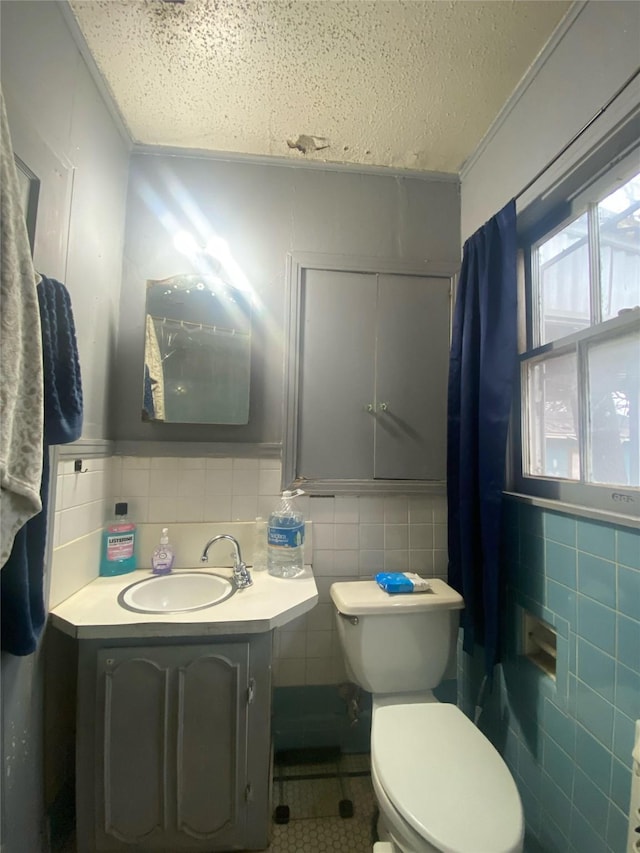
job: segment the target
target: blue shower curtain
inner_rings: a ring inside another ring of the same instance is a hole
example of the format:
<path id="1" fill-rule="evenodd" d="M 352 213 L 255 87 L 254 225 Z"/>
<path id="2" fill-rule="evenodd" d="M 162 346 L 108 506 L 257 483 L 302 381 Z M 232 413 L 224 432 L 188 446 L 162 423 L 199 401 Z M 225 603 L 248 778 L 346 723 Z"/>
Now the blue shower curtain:
<path id="1" fill-rule="evenodd" d="M 465 651 L 472 652 L 476 644 L 484 647 L 485 672 L 490 676 L 500 658 L 499 637 L 500 581 L 500 534 L 507 434 L 517 359 L 516 209 L 512 201 L 465 242 L 454 315 L 448 390 L 448 439 L 447 466 L 449 583 L 462 594 L 465 604 L 462 619 Z"/>

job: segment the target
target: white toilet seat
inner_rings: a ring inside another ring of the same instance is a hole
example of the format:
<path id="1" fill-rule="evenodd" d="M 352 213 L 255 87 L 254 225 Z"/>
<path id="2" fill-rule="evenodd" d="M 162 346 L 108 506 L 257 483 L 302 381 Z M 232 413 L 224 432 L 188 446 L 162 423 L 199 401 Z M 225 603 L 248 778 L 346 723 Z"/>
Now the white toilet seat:
<path id="1" fill-rule="evenodd" d="M 411 703 L 374 707 L 372 730 L 372 775 L 382 811 L 388 821 L 391 833 L 404 831 L 406 849 L 420 853 L 433 850 L 443 853 L 521 853 L 524 827 L 521 803 L 515 783 L 498 752 L 462 712 L 454 705 L 435 703 Z"/>

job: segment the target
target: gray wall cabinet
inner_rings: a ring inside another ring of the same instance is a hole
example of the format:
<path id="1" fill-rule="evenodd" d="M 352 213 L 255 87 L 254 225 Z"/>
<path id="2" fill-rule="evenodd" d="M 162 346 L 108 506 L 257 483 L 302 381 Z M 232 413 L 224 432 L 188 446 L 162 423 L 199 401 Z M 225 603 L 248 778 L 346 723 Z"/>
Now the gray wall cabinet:
<path id="1" fill-rule="evenodd" d="M 77 760 L 78 849 L 88 853 L 130 850 L 163 852 L 265 849 L 268 843 L 270 772 L 270 682 L 271 634 L 264 634 L 228 641 L 138 645 L 90 641 L 80 643 Z"/>
<path id="2" fill-rule="evenodd" d="M 446 476 L 446 404 L 450 325 L 451 275 L 406 270 L 384 271 L 379 260 L 371 265 L 342 258 L 331 261 L 300 259 L 292 266 L 290 295 L 292 323 L 289 330 L 288 429 L 285 447 L 284 481 L 301 483 L 309 491 L 369 490 L 381 486 L 384 490 L 442 484 Z"/>

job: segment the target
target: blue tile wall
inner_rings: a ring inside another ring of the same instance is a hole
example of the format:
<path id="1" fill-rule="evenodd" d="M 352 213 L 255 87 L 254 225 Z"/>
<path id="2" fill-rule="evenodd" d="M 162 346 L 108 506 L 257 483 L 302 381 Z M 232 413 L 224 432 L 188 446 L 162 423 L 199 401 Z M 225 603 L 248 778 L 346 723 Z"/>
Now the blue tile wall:
<path id="1" fill-rule="evenodd" d="M 503 661 L 485 698 L 479 725 L 505 757 L 520 790 L 527 823 L 528 849 L 550 853 L 620 853 L 625 849 L 630 790 L 634 720 L 640 717 L 640 531 L 592 521 L 511 501 L 506 503 L 502 552 L 506 582 L 503 633 Z M 545 675 L 521 654 L 522 614 L 525 609 L 557 628 L 558 648 L 556 681 Z M 460 652 L 458 699 L 463 710 L 473 717 L 483 675 L 482 653 L 471 656 Z"/>

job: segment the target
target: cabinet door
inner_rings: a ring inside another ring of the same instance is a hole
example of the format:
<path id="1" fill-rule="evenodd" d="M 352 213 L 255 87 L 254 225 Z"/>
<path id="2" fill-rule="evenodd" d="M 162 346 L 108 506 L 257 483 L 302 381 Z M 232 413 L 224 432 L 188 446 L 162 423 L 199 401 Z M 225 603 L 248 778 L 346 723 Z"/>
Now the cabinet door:
<path id="1" fill-rule="evenodd" d="M 206 649 L 179 666 L 178 677 L 176 806 L 178 831 L 196 839 L 211 839 L 231 838 L 242 830 L 245 818 L 247 696 L 248 645 L 244 644 L 226 644 L 219 650 Z"/>
<path id="2" fill-rule="evenodd" d="M 446 412 L 449 345 L 450 289 L 449 279 L 420 277 L 411 275 L 382 275 L 378 276 L 376 375 L 376 397 L 374 478 L 399 479 L 445 480 L 446 475 Z"/>
<path id="3" fill-rule="evenodd" d="M 374 403 L 376 276 L 371 274 L 325 270 L 307 269 L 304 273 L 301 313 L 301 342 L 300 365 L 297 476 L 311 478 L 367 479 L 372 476 L 374 414 L 366 408 Z"/>
<path id="4" fill-rule="evenodd" d="M 97 711 L 99 717 L 96 767 L 98 799 L 97 816 L 102 810 L 103 820 L 98 817 L 96 828 L 97 850 L 110 850 L 114 848 L 114 839 L 127 844 L 147 844 L 161 840 L 168 828 L 168 803 L 170 783 L 169 739 L 170 717 L 169 697 L 170 667 L 156 649 L 106 649 L 98 653 L 98 677 L 99 697 Z"/>
<path id="5" fill-rule="evenodd" d="M 136 845 L 136 850 L 207 850 L 241 846 L 246 823 L 247 706 L 249 646 L 246 642 L 187 646 L 101 649 L 98 653 L 98 712 L 102 718 L 98 728 L 96 772 L 97 814 L 103 811 L 103 821 L 98 817 L 96 828 L 96 849 L 110 851 Z"/>

